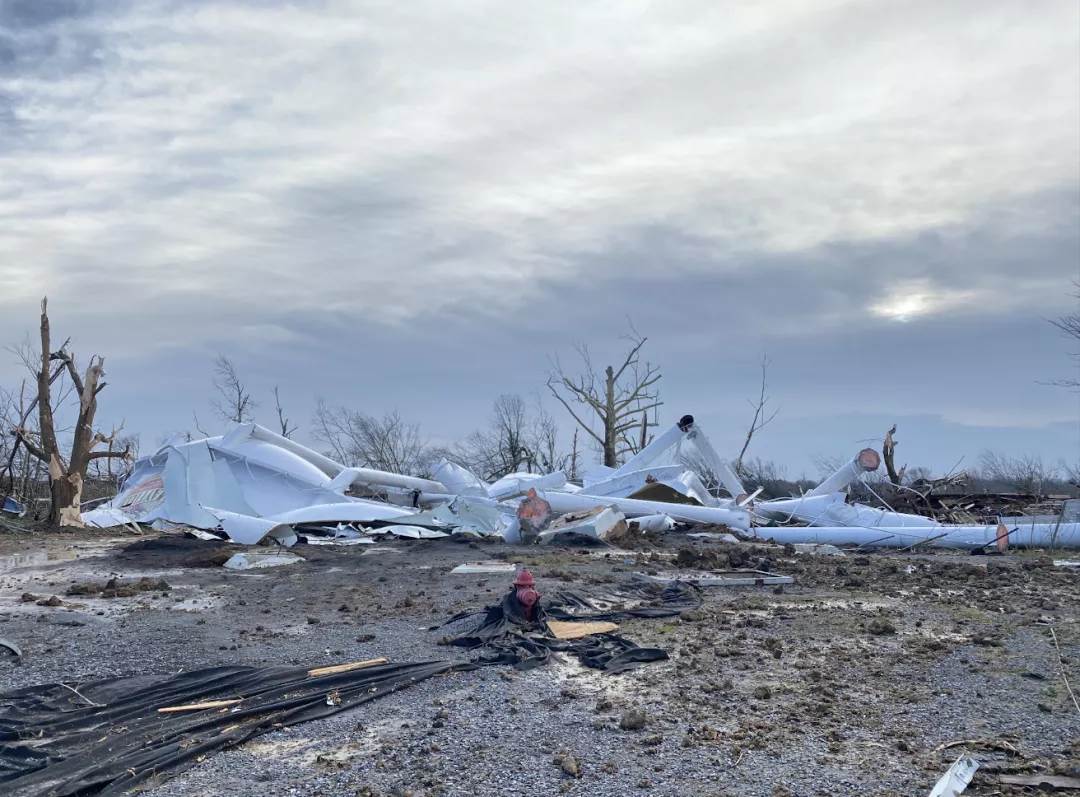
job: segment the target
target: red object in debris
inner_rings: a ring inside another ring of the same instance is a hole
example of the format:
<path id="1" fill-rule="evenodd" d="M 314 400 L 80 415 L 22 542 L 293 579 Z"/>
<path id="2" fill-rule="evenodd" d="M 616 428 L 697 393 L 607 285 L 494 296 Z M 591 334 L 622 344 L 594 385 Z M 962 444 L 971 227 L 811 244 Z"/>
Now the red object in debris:
<path id="1" fill-rule="evenodd" d="M 535 607 L 541 595 L 535 590 L 535 580 L 529 569 L 521 569 L 517 574 L 514 583 L 516 590 L 515 595 L 518 602 L 522 607 L 526 619 L 530 621 L 534 620 L 534 613 Z"/>
<path id="2" fill-rule="evenodd" d="M 517 510 L 517 516 L 519 520 L 523 538 L 526 543 L 531 543 L 539 533 L 546 527 L 552 516 L 552 509 L 550 504 L 536 493 L 535 488 L 530 488 L 526 496 L 521 502 Z"/>
<path id="3" fill-rule="evenodd" d="M 531 587 L 519 587 L 516 591 L 516 596 L 524 611 L 526 619 L 530 621 L 534 620 L 534 613 L 535 607 L 540 597 L 539 593 Z"/>

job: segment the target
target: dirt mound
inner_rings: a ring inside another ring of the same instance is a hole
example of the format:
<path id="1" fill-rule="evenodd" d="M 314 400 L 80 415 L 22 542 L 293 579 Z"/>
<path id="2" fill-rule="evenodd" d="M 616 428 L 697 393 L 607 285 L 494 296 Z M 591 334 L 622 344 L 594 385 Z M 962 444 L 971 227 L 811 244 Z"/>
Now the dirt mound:
<path id="1" fill-rule="evenodd" d="M 219 567 L 235 553 L 244 548 L 224 541 L 206 541 L 178 535 L 157 537 L 139 540 L 126 546 L 115 554 L 116 559 L 146 568 L 162 568 L 177 567 L 186 568 Z"/>
<path id="2" fill-rule="evenodd" d="M 132 597 L 143 592 L 167 592 L 171 590 L 171 586 L 163 579 L 140 578 L 136 581 L 124 582 L 114 577 L 103 583 L 97 582 L 74 582 L 65 593 L 69 596 L 84 596 L 110 598 Z"/>

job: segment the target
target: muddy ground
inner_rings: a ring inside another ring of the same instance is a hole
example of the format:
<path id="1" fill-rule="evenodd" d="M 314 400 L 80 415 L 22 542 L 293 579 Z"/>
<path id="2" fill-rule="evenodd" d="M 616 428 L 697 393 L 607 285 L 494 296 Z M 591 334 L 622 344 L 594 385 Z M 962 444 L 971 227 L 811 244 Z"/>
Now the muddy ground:
<path id="1" fill-rule="evenodd" d="M 441 634 L 423 629 L 464 609 L 494 603 L 507 588 L 510 576 L 450 575 L 460 562 L 497 559 L 528 564 L 544 586 L 602 590 L 635 572 L 757 567 L 796 577 L 785 587 L 708 588 L 703 606 L 677 619 L 621 622 L 621 633 L 645 645 L 667 648 L 671 659 L 619 675 L 597 674 L 568 659 L 528 673 L 497 667 L 439 677 L 341 715 L 277 732 L 216 756 L 148 790 L 154 795 L 496 795 L 516 793 L 590 795 L 923 795 L 964 749 L 987 762 L 966 794 L 1025 794 L 997 783 L 997 772 L 1053 772 L 1080 776 L 1080 717 L 1065 687 L 1049 628 L 1055 631 L 1073 688 L 1080 687 L 1080 572 L 1039 553 L 984 556 L 876 552 L 838 557 L 797 555 L 790 549 L 692 541 L 673 533 L 640 551 L 528 548 L 450 541 L 396 541 L 374 546 L 296 546 L 305 561 L 282 568 L 232 572 L 220 567 L 231 546 L 163 536 L 37 533 L 0 535 L 0 634 L 24 648 L 21 662 L 0 652 L 0 690 L 59 680 L 75 682 L 130 673 L 168 673 L 225 663 L 322 665 L 382 656 L 401 662 L 463 657 L 467 653 L 437 644 Z M 638 708 L 644 712 L 644 728 L 623 729 L 623 717 Z"/>

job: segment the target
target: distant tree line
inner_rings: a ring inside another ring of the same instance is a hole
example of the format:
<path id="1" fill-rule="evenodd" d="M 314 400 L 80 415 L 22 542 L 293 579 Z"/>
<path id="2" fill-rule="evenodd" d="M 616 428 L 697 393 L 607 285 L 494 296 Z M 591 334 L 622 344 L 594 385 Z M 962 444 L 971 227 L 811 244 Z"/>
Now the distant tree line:
<path id="1" fill-rule="evenodd" d="M 575 348 L 577 367 L 567 368 L 555 355 L 544 387 L 570 419 L 572 432 L 565 436 L 538 396 L 527 399 L 515 393 L 496 396 L 486 421 L 459 441 L 434 443 L 394 409 L 380 416 L 319 399 L 306 436 L 342 464 L 429 476 L 434 464 L 444 458 L 464 466 L 489 481 L 510 473 L 564 471 L 572 481 L 580 481 L 590 461 L 614 467 L 649 444 L 660 421 L 662 368 L 643 357 L 648 339 L 631 328 L 622 354 L 609 365 L 598 365 L 586 345 Z M 77 520 L 80 503 L 112 493 L 139 452 L 139 437 L 123 434 L 122 422 L 107 432 L 95 425 L 99 395 L 106 387 L 103 356 L 93 355 L 82 368 L 70 348 L 70 337 L 57 347 L 53 343 L 46 300 L 42 300 L 37 339 L 7 349 L 25 366 L 27 376 L 18 387 L 0 389 L 0 496 L 11 496 L 31 505 L 34 515 L 54 523 Z M 853 488 L 885 501 L 898 491 L 960 485 L 972 492 L 1017 492 L 1034 495 L 1075 494 L 1080 480 L 1080 463 L 1047 463 L 1037 456 L 1010 456 L 987 450 L 969 469 L 933 478 L 925 467 L 896 466 L 895 426 L 885 436 L 881 448 L 886 467 Z M 752 414 L 740 452 L 731 463 L 747 489 L 763 488 L 765 497 L 799 494 L 843 463 L 843 459 L 819 459 L 816 477 L 789 478 L 785 466 L 750 454 L 755 435 L 778 415 L 768 393 L 768 358 L 762 358 L 759 394 L 749 402 Z M 210 407 L 219 422 L 253 422 L 260 405 L 231 358 L 221 354 L 212 362 Z M 269 426 L 287 438 L 299 430 L 283 405 L 278 386 L 274 386 Z M 1080 341 L 1080 315 L 1073 313 L 1050 322 L 1071 339 Z M 720 480 L 702 463 L 691 463 L 710 487 L 721 495 Z M 193 411 L 193 429 L 178 434 L 188 440 L 209 434 Z M 1072 390 L 1080 386 L 1080 380 L 1072 378 L 1052 382 Z M 1080 351 L 1070 354 L 1080 367 Z"/>

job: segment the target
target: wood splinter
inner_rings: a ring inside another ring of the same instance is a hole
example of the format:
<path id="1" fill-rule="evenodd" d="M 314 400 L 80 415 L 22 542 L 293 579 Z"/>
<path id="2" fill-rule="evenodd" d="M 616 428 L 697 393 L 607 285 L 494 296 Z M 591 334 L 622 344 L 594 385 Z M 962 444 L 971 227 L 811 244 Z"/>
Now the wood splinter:
<path id="1" fill-rule="evenodd" d="M 243 701 L 240 697 L 235 699 L 226 699 L 174 706 L 166 707 L 157 709 L 158 713 L 174 713 L 213 709 L 225 707 L 237 704 Z"/>
<path id="2" fill-rule="evenodd" d="M 379 658 L 323 667 L 315 668 L 308 671 L 308 677 L 317 677 L 347 672 L 355 670 L 389 663 L 387 658 Z"/>

